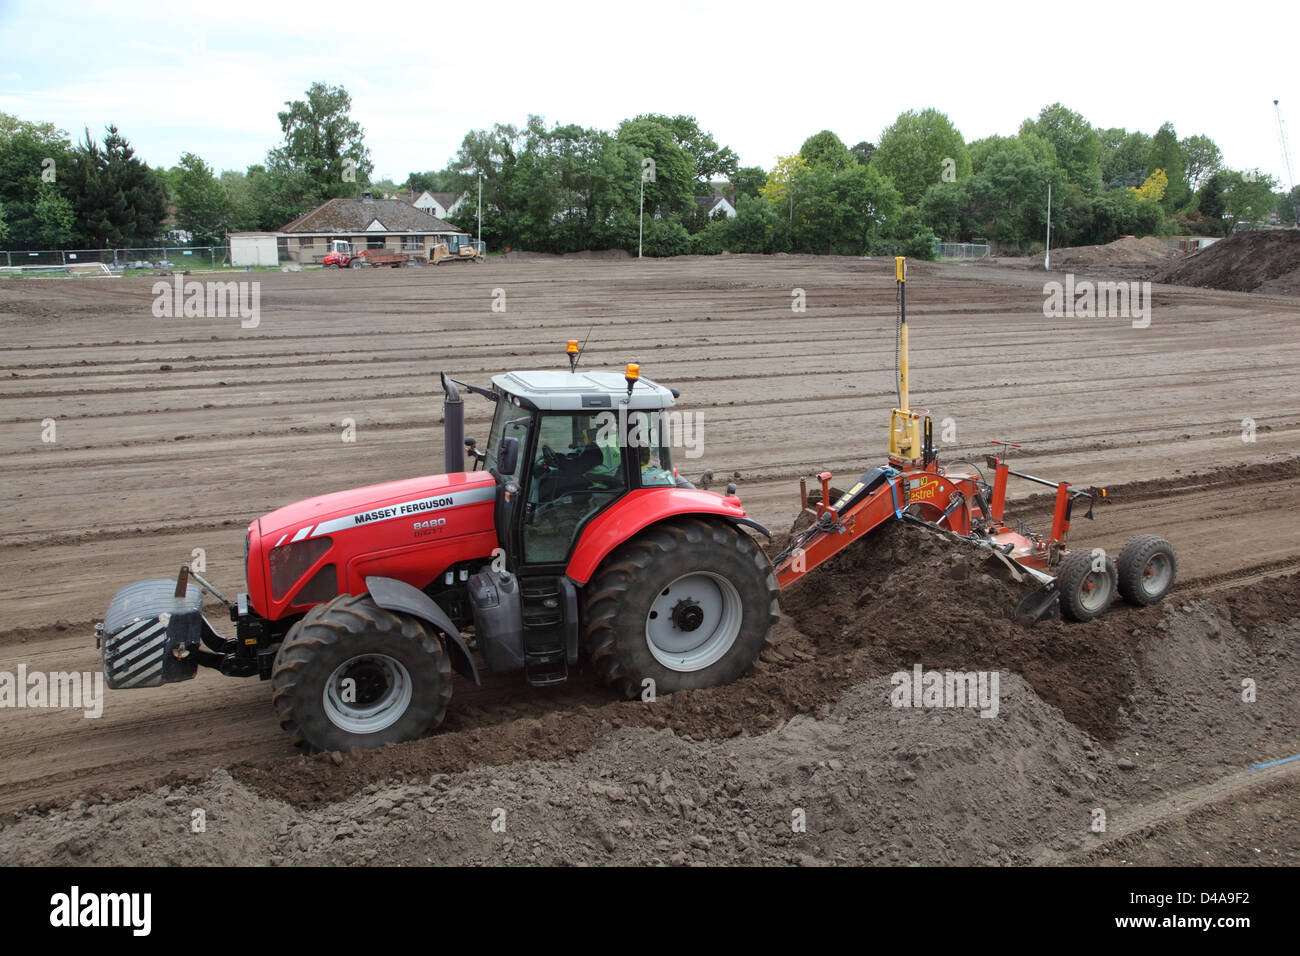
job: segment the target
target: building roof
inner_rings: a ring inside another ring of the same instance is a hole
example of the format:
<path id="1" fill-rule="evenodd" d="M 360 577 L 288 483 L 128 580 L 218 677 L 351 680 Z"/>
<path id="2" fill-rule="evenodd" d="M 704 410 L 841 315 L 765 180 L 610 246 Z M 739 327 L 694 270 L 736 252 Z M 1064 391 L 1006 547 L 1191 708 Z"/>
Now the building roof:
<path id="1" fill-rule="evenodd" d="M 451 209 L 463 195 L 453 192 L 435 192 L 430 194 L 438 203 L 444 209 Z"/>
<path id="2" fill-rule="evenodd" d="M 281 232 L 291 234 L 364 234 L 371 223 L 378 219 L 384 226 L 387 233 L 464 233 L 460 229 L 411 205 L 407 201 L 378 199 L 372 200 L 339 198 L 330 200 L 282 227 Z"/>
<path id="3" fill-rule="evenodd" d="M 706 215 L 711 215 L 717 208 L 721 204 L 725 202 L 730 206 L 729 200 L 724 195 L 716 195 L 707 197 L 695 197 L 695 202 L 702 208 Z"/>

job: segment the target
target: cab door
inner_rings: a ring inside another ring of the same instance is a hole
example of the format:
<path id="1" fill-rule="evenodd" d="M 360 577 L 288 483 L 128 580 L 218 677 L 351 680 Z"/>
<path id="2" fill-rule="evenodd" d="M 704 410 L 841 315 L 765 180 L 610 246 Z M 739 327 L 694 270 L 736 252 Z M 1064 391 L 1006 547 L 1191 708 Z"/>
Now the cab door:
<path id="1" fill-rule="evenodd" d="M 529 566 L 565 564 L 579 535 L 591 519 L 628 492 L 626 464 L 617 429 L 610 421 L 609 412 L 541 414 L 537 421 L 522 504 L 521 539 L 521 563 Z"/>

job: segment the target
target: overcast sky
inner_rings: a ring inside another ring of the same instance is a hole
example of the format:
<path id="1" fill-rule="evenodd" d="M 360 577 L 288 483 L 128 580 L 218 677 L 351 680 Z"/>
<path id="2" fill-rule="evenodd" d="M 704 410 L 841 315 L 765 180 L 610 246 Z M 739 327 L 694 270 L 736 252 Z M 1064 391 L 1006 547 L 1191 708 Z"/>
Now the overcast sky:
<path id="1" fill-rule="evenodd" d="M 55 124 L 74 136 L 115 123 L 150 165 L 173 165 L 184 151 L 194 151 L 218 169 L 244 169 L 281 140 L 276 112 L 318 80 L 347 87 L 375 164 L 375 177 L 402 181 L 409 171 L 445 167 L 467 131 L 499 122 L 521 124 L 530 112 L 558 122 L 613 129 L 621 119 L 643 112 L 690 113 L 747 164 L 770 168 L 778 155 L 796 151 L 806 136 L 828 127 L 849 145 L 878 136 L 900 111 L 934 106 L 946 113 L 969 141 L 994 133 L 1013 134 L 1022 120 L 1058 99 L 1099 126 L 1153 131 L 1169 119 L 1182 137 L 1201 132 L 1216 140 L 1228 165 L 1286 177 L 1272 100 L 1280 99 L 1293 150 L 1300 148 L 1300 88 L 1294 47 L 1300 4 L 1292 2 L 1200 3 L 867 3 L 518 2 L 514 0 L 396 3 L 154 2 L 139 0 L 101 4 L 0 1 L 0 111 Z"/>

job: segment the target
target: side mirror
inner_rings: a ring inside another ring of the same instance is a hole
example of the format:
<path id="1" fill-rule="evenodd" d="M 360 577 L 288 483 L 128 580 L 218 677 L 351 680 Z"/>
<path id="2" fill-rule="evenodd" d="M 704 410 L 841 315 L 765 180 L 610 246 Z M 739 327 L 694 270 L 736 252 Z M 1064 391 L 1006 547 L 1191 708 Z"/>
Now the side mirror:
<path id="1" fill-rule="evenodd" d="M 518 439 L 513 437 L 503 437 L 500 442 L 497 458 L 497 473 L 502 476 L 514 476 L 518 464 L 519 448 Z"/>

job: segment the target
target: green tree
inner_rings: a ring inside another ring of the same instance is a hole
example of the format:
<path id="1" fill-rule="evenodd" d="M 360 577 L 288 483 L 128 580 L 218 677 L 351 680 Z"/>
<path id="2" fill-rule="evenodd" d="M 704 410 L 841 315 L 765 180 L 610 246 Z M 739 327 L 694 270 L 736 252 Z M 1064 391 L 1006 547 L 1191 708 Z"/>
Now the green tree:
<path id="1" fill-rule="evenodd" d="M 824 130 L 807 138 L 798 152 L 810 166 L 825 165 L 834 170 L 841 170 L 857 164 L 857 160 L 836 134 L 829 130 Z"/>
<path id="2" fill-rule="evenodd" d="M 969 223 L 971 212 L 971 200 L 969 192 L 970 179 L 959 182 L 934 184 L 927 190 L 918 207 L 921 222 L 947 241 L 967 241 L 970 237 Z"/>
<path id="3" fill-rule="evenodd" d="M 1230 232 L 1239 223 L 1266 222 L 1276 206 L 1277 198 L 1273 192 L 1278 183 L 1270 176 L 1252 172 L 1227 171 L 1224 192 L 1224 207 Z"/>
<path id="4" fill-rule="evenodd" d="M 19 249 L 41 248 L 48 246 L 41 238 L 48 226 L 37 214 L 36 205 L 42 184 L 58 186 L 65 200 L 71 201 L 65 187 L 66 178 L 72 167 L 71 145 L 65 132 L 48 123 L 33 123 L 0 111 L 0 203 L 4 206 L 8 232 L 7 245 Z"/>
<path id="5" fill-rule="evenodd" d="M 714 181 L 729 180 L 737 174 L 738 156 L 728 147 L 720 146 L 712 134 L 700 129 L 695 116 L 681 115 L 669 116 L 651 113 L 638 115 L 630 123 L 653 122 L 670 130 L 678 146 L 692 157 L 694 164 L 694 177 L 702 187 Z"/>
<path id="6" fill-rule="evenodd" d="M 648 177 L 645 183 L 645 209 L 647 216 L 679 219 L 694 207 L 694 198 L 699 188 L 696 158 L 679 144 L 674 128 L 660 119 L 645 116 L 621 122 L 617 134 L 619 141 L 635 148 L 644 160 L 651 159 L 653 166 L 645 167 Z"/>
<path id="7" fill-rule="evenodd" d="M 760 191 L 761 196 L 772 205 L 788 213 L 788 219 L 793 219 L 794 186 L 798 177 L 810 171 L 811 167 L 798 153 L 787 156 L 778 156 L 776 164 L 768 175 L 766 182 Z"/>
<path id="8" fill-rule="evenodd" d="M 839 169 L 824 163 L 797 174 L 794 185 L 798 197 L 793 222 L 793 238 L 796 248 L 802 251 L 832 254 L 859 255 L 868 253 L 882 240 L 895 237 L 893 226 L 902 206 L 899 194 L 890 181 L 872 167 L 864 167 L 855 163 Z"/>
<path id="9" fill-rule="evenodd" d="M 344 87 L 315 82 L 307 91 L 305 100 L 285 101 L 288 109 L 277 114 L 284 138 L 283 144 L 267 153 L 267 169 L 293 179 L 302 175 L 311 185 L 313 197 L 319 201 L 331 198 L 357 195 L 368 181 L 373 168 L 361 125 L 351 118 L 351 98 Z"/>
<path id="10" fill-rule="evenodd" d="M 1168 177 L 1168 186 L 1161 202 L 1166 211 L 1174 211 L 1182 208 L 1190 196 L 1187 179 L 1187 156 L 1180 143 L 1172 123 L 1165 122 L 1152 139 L 1147 161 L 1148 170 L 1163 169 Z"/>
<path id="11" fill-rule="evenodd" d="M 850 151 L 860 165 L 868 165 L 876 149 L 875 145 L 866 141 L 861 141 L 850 148 Z"/>
<path id="12" fill-rule="evenodd" d="M 1099 135 L 1082 115 L 1070 110 L 1059 102 L 1042 108 L 1036 120 L 1025 120 L 1020 129 L 1021 135 L 1035 135 L 1052 144 L 1057 164 L 1064 170 L 1069 182 L 1076 183 L 1087 193 L 1095 193 L 1100 189 L 1102 177 L 1100 163 L 1101 140 Z"/>
<path id="13" fill-rule="evenodd" d="M 971 160 L 961 133 L 956 129 L 946 115 L 932 108 L 919 111 L 905 111 L 883 132 L 878 147 L 871 157 L 871 167 L 890 178 L 906 205 L 916 205 L 932 183 L 944 181 L 957 181 L 972 175 Z"/>
<path id="14" fill-rule="evenodd" d="M 230 229 L 228 222 L 231 205 L 228 192 L 214 175 L 212 170 L 198 155 L 187 152 L 182 157 L 171 178 L 172 195 L 175 202 L 177 227 L 191 233 L 193 243 L 200 245 L 213 245 L 221 243 Z"/>
<path id="15" fill-rule="evenodd" d="M 1057 168 L 1034 148 L 1031 137 L 1004 139 L 983 157 L 981 170 L 972 177 L 968 185 L 971 206 L 970 225 L 981 234 L 1001 244 L 1023 247 L 1045 235 L 1048 181 L 1058 174 Z"/>
<path id="16" fill-rule="evenodd" d="M 258 216 L 257 229 L 271 231 L 276 230 L 320 204 L 322 200 L 315 183 L 305 170 L 281 166 L 268 167 L 256 163 L 246 169 L 247 185 L 252 197 L 252 204 Z"/>
<path id="17" fill-rule="evenodd" d="M 66 188 L 69 195 L 76 196 L 76 240 L 90 247 L 150 246 L 158 239 L 166 213 L 166 188 L 160 176 L 145 163 L 138 159 L 129 143 L 114 126 L 109 125 L 101 146 L 86 129 L 84 140 L 74 149 Z"/>
<path id="18" fill-rule="evenodd" d="M 710 224 L 701 236 L 705 239 L 715 239 L 715 251 L 727 250 L 738 253 L 769 254 L 789 251 L 792 247 L 791 223 L 765 198 L 741 194 L 737 201 L 737 218 Z"/>
<path id="19" fill-rule="evenodd" d="M 435 192 L 444 192 L 451 191 L 449 183 L 449 172 L 445 170 L 430 170 L 423 172 L 413 172 L 408 174 L 406 183 L 408 188 L 418 194 L 424 191 Z"/>
<path id="20" fill-rule="evenodd" d="M 477 191 L 480 173 L 482 177 L 484 215 L 483 238 L 494 248 L 520 245 L 517 219 L 522 202 L 515 177 L 524 138 L 522 132 L 512 125 L 497 123 L 491 129 L 470 131 L 466 134 L 456 156 L 449 165 L 451 192 Z M 464 229 L 476 224 L 477 210 L 462 209 L 453 219 L 454 223 Z"/>
<path id="21" fill-rule="evenodd" d="M 36 243 L 42 247 L 59 249 L 71 246 L 76 238 L 76 213 L 71 202 L 63 196 L 56 185 L 50 182 L 42 182 L 38 187 L 34 211 L 37 228 L 35 235 Z"/>
<path id="22" fill-rule="evenodd" d="M 1222 167 L 1222 153 L 1209 136 L 1195 135 L 1183 139 L 1179 144 L 1186 159 L 1186 178 L 1189 188 L 1194 191 L 1199 190 L 1210 176 Z"/>
<path id="23" fill-rule="evenodd" d="M 1109 189 L 1139 186 L 1154 168 L 1148 165 L 1151 148 L 1151 136 L 1139 131 L 1129 132 L 1122 128 L 1111 128 L 1099 131 L 1100 147 L 1099 163 L 1103 185 Z"/>
<path id="24" fill-rule="evenodd" d="M 254 192 L 248 173 L 236 170 L 227 170 L 221 172 L 217 180 L 224 195 L 224 202 L 227 212 L 227 226 L 229 232 L 256 231 L 263 228 Z"/>
<path id="25" fill-rule="evenodd" d="M 742 196 L 759 196 L 762 188 L 767 180 L 767 173 L 760 166 L 740 167 L 732 181 L 735 188 L 737 200 Z"/>

